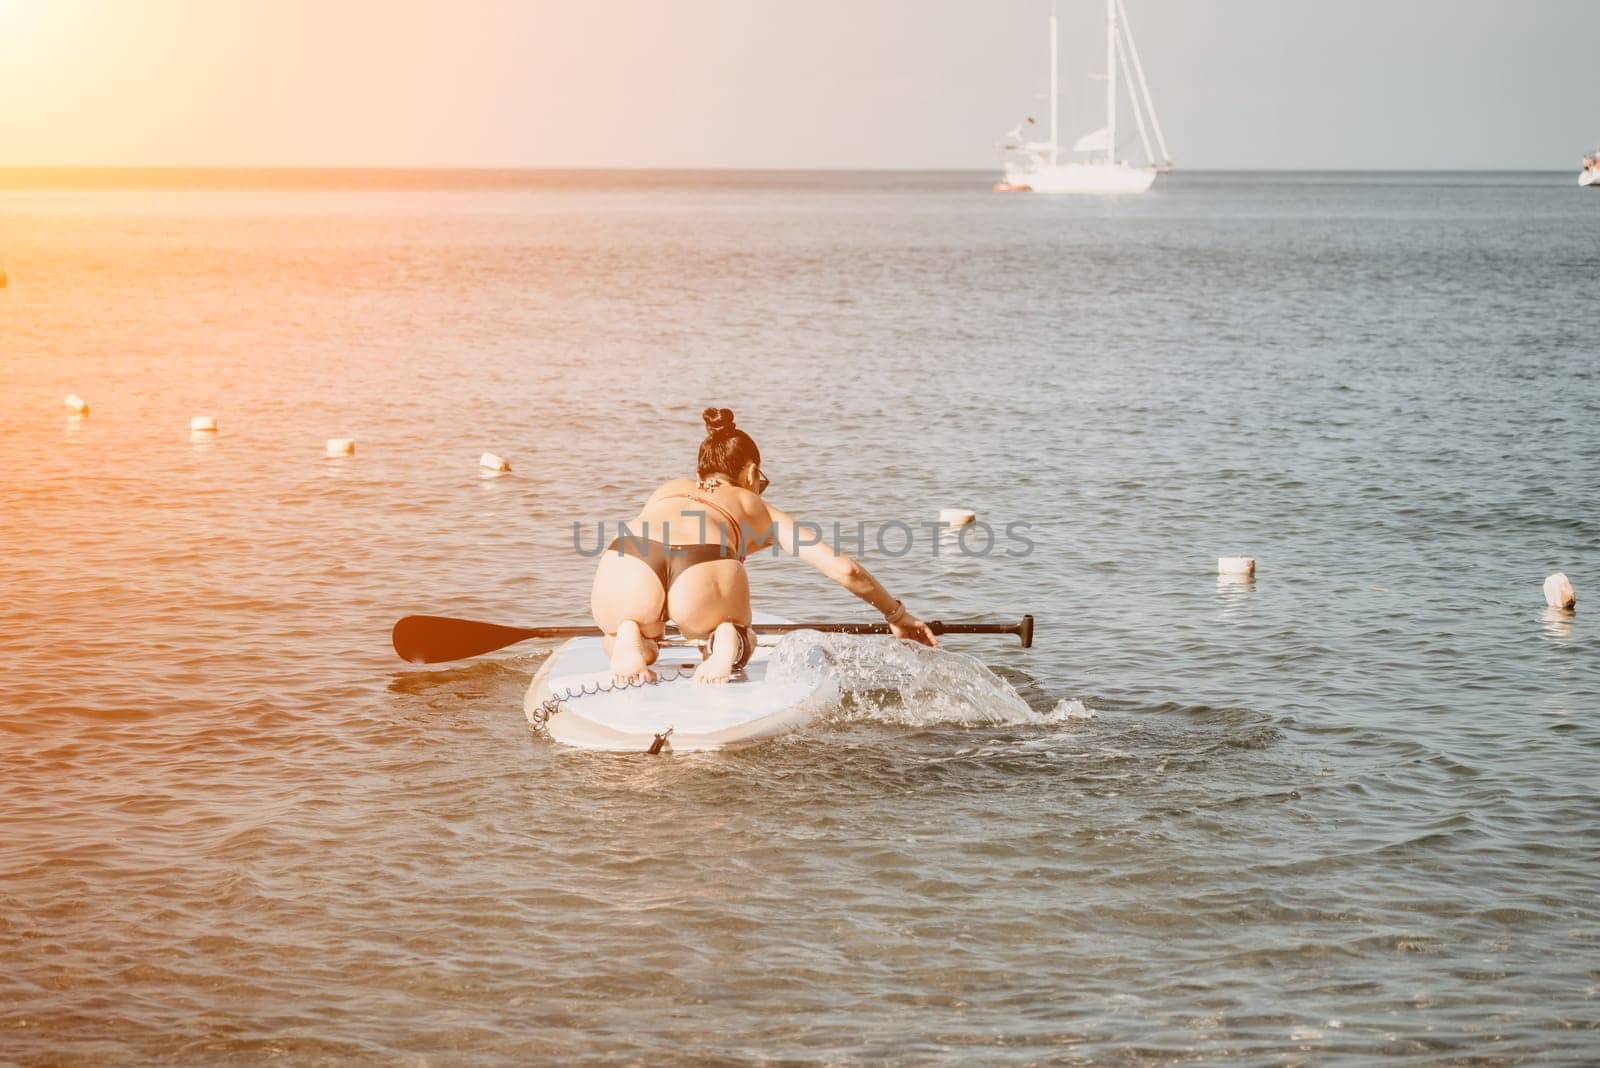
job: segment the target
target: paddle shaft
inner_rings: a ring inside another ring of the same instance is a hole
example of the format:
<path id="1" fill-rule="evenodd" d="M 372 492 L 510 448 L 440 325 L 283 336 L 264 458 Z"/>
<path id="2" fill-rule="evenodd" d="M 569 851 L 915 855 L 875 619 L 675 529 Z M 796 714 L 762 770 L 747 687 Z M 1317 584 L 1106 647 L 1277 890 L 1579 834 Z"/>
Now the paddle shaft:
<path id="1" fill-rule="evenodd" d="M 957 634 L 978 635 L 1015 635 L 1022 639 L 1023 647 L 1031 647 L 1032 618 L 1030 614 L 1015 624 L 949 623 L 937 620 L 929 621 L 927 625 L 935 635 Z M 885 623 L 802 622 L 775 624 L 752 624 L 758 634 L 779 634 L 805 630 L 864 635 L 886 635 L 894 633 Z"/>
<path id="2" fill-rule="evenodd" d="M 596 636 L 601 633 L 598 627 L 588 625 L 518 628 L 448 617 L 424 616 L 407 616 L 398 621 L 393 630 L 393 645 L 400 658 L 415 663 L 438 663 L 478 655 L 531 639 L 561 639 Z M 1025 649 L 1031 647 L 1034 621 L 1031 613 L 1012 624 L 950 623 L 934 620 L 927 624 L 934 635 L 1015 635 Z M 804 630 L 865 635 L 888 635 L 893 631 L 884 623 L 823 622 L 753 624 L 758 634 L 780 634 Z M 667 637 L 679 637 L 670 630 Z"/>

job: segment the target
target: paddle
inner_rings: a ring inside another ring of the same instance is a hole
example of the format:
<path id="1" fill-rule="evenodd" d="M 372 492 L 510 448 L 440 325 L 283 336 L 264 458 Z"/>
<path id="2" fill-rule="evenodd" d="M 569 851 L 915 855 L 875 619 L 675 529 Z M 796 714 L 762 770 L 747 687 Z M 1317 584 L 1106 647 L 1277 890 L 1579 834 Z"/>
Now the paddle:
<path id="1" fill-rule="evenodd" d="M 413 663 L 437 663 L 471 657 L 534 638 L 557 639 L 595 636 L 601 632 L 594 626 L 563 626 L 532 628 L 519 628 L 448 617 L 426 616 L 407 616 L 397 621 L 392 634 L 394 648 L 401 658 Z M 1025 615 L 1015 624 L 1001 624 L 928 622 L 934 635 L 959 634 L 1017 635 L 1023 648 L 1031 648 L 1034 622 L 1032 615 Z M 885 623 L 813 623 L 754 624 L 754 629 L 760 634 L 778 634 L 803 630 L 866 635 L 884 635 L 893 633 Z"/>

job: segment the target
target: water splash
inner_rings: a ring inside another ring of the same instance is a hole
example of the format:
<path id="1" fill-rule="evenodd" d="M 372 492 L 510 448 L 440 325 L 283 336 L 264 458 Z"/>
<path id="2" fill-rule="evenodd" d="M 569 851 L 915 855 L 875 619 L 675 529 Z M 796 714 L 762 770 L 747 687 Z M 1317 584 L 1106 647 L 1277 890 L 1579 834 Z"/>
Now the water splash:
<path id="1" fill-rule="evenodd" d="M 1051 710 L 1050 717 L 1053 721 L 1078 720 L 1086 721 L 1096 719 L 1094 711 L 1088 708 L 1081 700 L 1072 698 L 1061 698 Z"/>
<path id="2" fill-rule="evenodd" d="M 769 679 L 813 679 L 819 671 L 833 677 L 842 698 L 833 719 L 871 720 L 905 726 L 1053 725 L 1072 719 L 1093 718 L 1079 701 L 1063 700 L 1046 712 L 1029 706 L 1012 685 L 969 655 L 876 638 L 805 631 L 787 635 L 774 650 L 769 663 Z"/>

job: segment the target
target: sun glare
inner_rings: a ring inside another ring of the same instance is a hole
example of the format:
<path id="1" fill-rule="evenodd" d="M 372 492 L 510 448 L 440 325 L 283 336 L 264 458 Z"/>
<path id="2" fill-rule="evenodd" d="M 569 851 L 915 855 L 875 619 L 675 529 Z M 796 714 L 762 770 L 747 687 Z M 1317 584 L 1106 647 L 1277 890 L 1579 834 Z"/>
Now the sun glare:
<path id="1" fill-rule="evenodd" d="M 4 58 L 8 74 L 15 75 L 17 66 L 32 59 L 39 60 L 39 36 L 45 28 L 47 16 L 62 8 L 54 8 L 44 0 L 0 0 L 0 57 Z"/>

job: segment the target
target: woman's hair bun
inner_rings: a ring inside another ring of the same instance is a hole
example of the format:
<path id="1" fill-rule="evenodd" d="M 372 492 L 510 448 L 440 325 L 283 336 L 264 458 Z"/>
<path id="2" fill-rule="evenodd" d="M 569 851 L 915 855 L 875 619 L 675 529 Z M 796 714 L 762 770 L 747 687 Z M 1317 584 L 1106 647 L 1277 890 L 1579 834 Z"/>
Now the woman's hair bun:
<path id="1" fill-rule="evenodd" d="M 735 428 L 733 412 L 729 409 L 709 407 L 703 410 L 702 416 L 708 435 L 713 435 L 728 432 Z"/>

